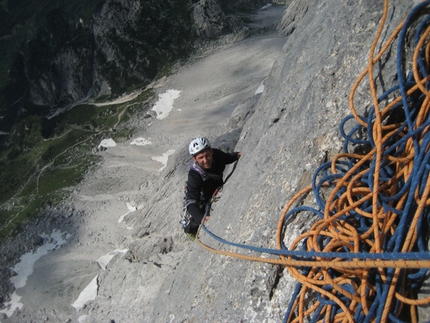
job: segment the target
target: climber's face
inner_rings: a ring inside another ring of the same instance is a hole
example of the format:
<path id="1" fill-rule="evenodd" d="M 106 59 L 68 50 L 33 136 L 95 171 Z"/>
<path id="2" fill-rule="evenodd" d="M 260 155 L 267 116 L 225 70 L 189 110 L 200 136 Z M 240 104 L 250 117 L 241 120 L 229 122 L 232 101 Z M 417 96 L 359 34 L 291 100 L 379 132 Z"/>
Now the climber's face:
<path id="1" fill-rule="evenodd" d="M 213 153 L 211 149 L 209 148 L 199 153 L 193 157 L 194 159 L 198 164 L 198 165 L 204 169 L 210 169 L 212 165 L 213 157 Z"/>

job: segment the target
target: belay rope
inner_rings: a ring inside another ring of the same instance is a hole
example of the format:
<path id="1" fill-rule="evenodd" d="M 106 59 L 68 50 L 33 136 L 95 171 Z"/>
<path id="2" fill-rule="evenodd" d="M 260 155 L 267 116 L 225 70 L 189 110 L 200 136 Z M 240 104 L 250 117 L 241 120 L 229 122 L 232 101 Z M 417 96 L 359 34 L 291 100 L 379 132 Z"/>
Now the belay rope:
<path id="1" fill-rule="evenodd" d="M 284 318 L 284 322 L 418 322 L 417 306 L 430 304 L 430 297 L 418 299 L 418 295 L 423 283 L 428 277 L 430 265 L 430 254 L 428 250 L 430 190 L 430 95 L 429 88 L 430 44 L 428 40 L 430 15 L 423 15 L 430 1 L 422 2 L 414 8 L 375 55 L 375 50 L 384 27 L 388 10 L 388 0 L 385 0 L 382 19 L 369 54 L 368 66 L 361 74 L 353 86 L 350 95 L 350 106 L 352 114 L 341 122 L 341 132 L 345 139 L 344 152 L 319 167 L 314 174 L 311 184 L 293 197 L 286 205 L 279 220 L 276 235 L 277 249 L 263 248 L 236 243 L 223 239 L 208 230 L 203 222 L 201 229 L 214 239 L 224 244 L 239 248 L 278 256 L 277 258 L 252 256 L 213 248 L 205 244 L 197 237 L 197 242 L 203 247 L 215 253 L 252 261 L 283 265 L 298 282 Z M 398 84 L 378 97 L 373 69 L 397 37 L 397 70 Z M 288 249 L 284 244 L 287 220 L 302 212 L 309 212 L 318 216 L 319 220 L 306 232 L 296 238 Z M 359 116 L 354 105 L 355 91 L 367 74 L 373 106 L 367 117 Z M 404 55 L 407 32 L 415 25 L 414 53 L 411 66 L 407 66 Z M 313 191 L 319 209 L 303 206 L 292 207 L 305 194 Z M 369 147 L 368 154 L 348 153 L 348 145 L 358 145 Z M 390 114 L 399 114 L 399 110 L 404 114 L 404 121 L 388 122 Z M 358 123 L 348 134 L 343 130 L 346 123 L 354 120 Z M 357 139 L 359 133 L 367 133 L 368 140 Z M 405 76 L 407 68 L 413 70 Z"/>

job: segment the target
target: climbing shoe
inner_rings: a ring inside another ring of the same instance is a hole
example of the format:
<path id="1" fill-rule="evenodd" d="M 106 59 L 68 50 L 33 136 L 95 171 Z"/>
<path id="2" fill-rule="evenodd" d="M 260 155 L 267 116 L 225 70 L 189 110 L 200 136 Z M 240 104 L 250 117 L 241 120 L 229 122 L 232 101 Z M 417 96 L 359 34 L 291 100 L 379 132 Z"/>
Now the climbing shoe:
<path id="1" fill-rule="evenodd" d="M 190 233 L 185 233 L 189 240 L 194 241 L 196 238 L 196 234 Z"/>

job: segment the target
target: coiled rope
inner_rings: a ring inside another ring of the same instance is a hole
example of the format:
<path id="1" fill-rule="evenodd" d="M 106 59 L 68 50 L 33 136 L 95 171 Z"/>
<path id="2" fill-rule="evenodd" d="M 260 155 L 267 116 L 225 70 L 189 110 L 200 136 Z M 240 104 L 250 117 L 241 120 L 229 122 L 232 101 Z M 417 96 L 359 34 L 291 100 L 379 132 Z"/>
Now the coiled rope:
<path id="1" fill-rule="evenodd" d="M 428 277 L 430 265 L 430 254 L 428 250 L 430 190 L 430 132 L 430 98 L 429 85 L 430 44 L 428 40 L 430 16 L 425 13 L 430 1 L 420 2 L 394 31 L 379 52 L 375 53 L 388 14 L 388 0 L 384 0 L 384 12 L 369 54 L 368 65 L 355 82 L 350 93 L 350 106 L 352 113 L 340 123 L 341 133 L 345 137 L 344 152 L 336 156 L 333 160 L 322 165 L 315 171 L 311 184 L 293 197 L 285 207 L 279 220 L 276 235 L 277 249 L 254 247 L 225 240 L 210 232 L 204 224 L 200 226 L 209 236 L 224 244 L 240 248 L 278 256 L 278 258 L 252 256 L 213 248 L 205 244 L 197 237 L 198 244 L 215 253 L 253 261 L 283 265 L 298 282 L 283 322 L 357 322 L 418 322 L 417 306 L 430 304 L 430 297 L 418 299 L 418 294 L 423 283 Z M 397 72 L 398 84 L 378 97 L 373 69 L 397 38 Z M 319 218 L 309 230 L 295 239 L 288 248 L 284 244 L 284 238 L 287 232 L 287 220 L 302 212 L 312 213 Z M 373 106 L 365 117 L 358 114 L 354 104 L 356 90 L 367 74 Z M 415 28 L 414 51 L 410 67 L 406 62 L 406 36 Z M 315 195 L 318 209 L 306 206 L 294 206 L 302 197 L 311 192 Z M 347 133 L 344 127 L 352 121 L 358 123 Z M 349 152 L 355 147 L 367 149 L 367 153 Z"/>

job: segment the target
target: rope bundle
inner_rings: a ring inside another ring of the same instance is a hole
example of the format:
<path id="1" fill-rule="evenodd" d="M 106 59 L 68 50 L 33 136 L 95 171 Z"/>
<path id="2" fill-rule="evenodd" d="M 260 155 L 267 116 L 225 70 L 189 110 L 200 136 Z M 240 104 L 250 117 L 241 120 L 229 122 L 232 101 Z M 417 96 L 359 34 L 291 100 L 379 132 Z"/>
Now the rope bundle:
<path id="1" fill-rule="evenodd" d="M 210 232 L 203 223 L 201 228 L 213 238 L 225 244 L 241 248 L 279 256 L 279 258 L 255 257 L 212 248 L 197 239 L 199 244 L 212 252 L 244 259 L 286 266 L 291 275 L 299 281 L 284 319 L 285 322 L 323 321 L 328 322 L 418 322 L 417 306 L 430 304 L 430 298 L 416 299 L 430 267 L 430 254 L 428 250 L 430 190 L 430 141 L 430 101 L 429 82 L 430 46 L 428 41 L 430 16 L 422 14 L 430 1 L 423 2 L 414 8 L 409 15 L 375 54 L 375 50 L 384 27 L 388 9 L 388 0 L 385 0 L 383 17 L 370 51 L 368 65 L 355 82 L 350 95 L 350 106 L 352 114 L 341 122 L 341 132 L 345 139 L 344 152 L 319 167 L 314 174 L 312 184 L 293 197 L 286 206 L 279 220 L 276 237 L 277 249 L 261 248 L 226 241 Z M 388 48 L 394 44 L 397 38 L 397 85 L 378 96 L 373 69 Z M 287 229 L 287 219 L 302 212 L 310 212 L 320 217 L 308 232 L 301 234 L 288 248 L 283 242 Z M 367 75 L 373 104 L 367 116 L 360 116 L 355 109 L 354 100 L 356 90 Z M 416 26 L 411 72 L 406 75 L 405 40 L 412 27 Z M 304 195 L 312 191 L 316 198 L 318 209 L 305 206 L 291 207 Z M 349 152 L 352 148 L 357 146 L 368 151 L 364 153 Z M 345 131 L 346 125 L 355 121 L 356 125 L 349 132 Z"/>
<path id="2" fill-rule="evenodd" d="M 315 210 L 320 217 L 310 230 L 297 238 L 289 248 L 320 252 L 338 252 L 335 262 L 344 259 L 343 254 L 364 252 L 373 254 L 419 252 L 428 254 L 428 239 L 430 192 L 429 164 L 430 154 L 429 150 L 430 132 L 428 77 L 430 46 L 426 39 L 430 31 L 429 16 L 425 16 L 418 25 L 415 35 L 415 49 L 413 57 L 413 70 L 408 76 L 404 76 L 405 71 L 404 48 L 406 33 L 428 2 L 419 4 L 395 31 L 375 57 L 375 49 L 384 26 L 388 5 L 385 0 L 383 17 L 369 56 L 369 63 L 352 88 L 350 99 L 352 114 L 341 123 L 341 132 L 345 139 L 344 152 L 322 166 L 315 172 L 312 183 L 312 190 L 323 213 Z M 407 266 L 368 266 L 353 269 L 311 267 L 302 270 L 289 266 L 288 271 L 300 282 L 296 289 L 296 297 L 290 305 L 286 321 L 302 321 L 309 315 L 313 321 L 340 322 L 394 321 L 417 322 L 417 305 L 430 304 L 430 298 L 418 300 L 417 295 L 430 267 L 430 263 L 420 270 Z M 397 62 L 398 84 L 378 97 L 372 68 L 398 35 Z M 373 106 L 367 117 L 359 116 L 354 106 L 354 97 L 357 87 L 367 74 Z M 305 296 L 310 289 L 316 292 L 318 300 L 306 309 Z M 358 145 L 369 149 L 367 154 L 348 153 L 348 146 Z M 346 122 L 353 118 L 358 124 L 348 133 L 343 130 Z M 290 211 L 285 210 L 280 222 L 301 210 L 294 209 Z M 285 249 L 281 238 L 285 232 L 278 234 L 278 247 Z M 329 195 L 325 202 L 321 196 L 328 187 Z M 366 140 L 358 139 L 362 133 L 367 133 Z M 278 229 L 284 230 L 281 224 Z"/>

